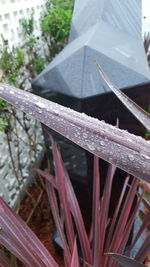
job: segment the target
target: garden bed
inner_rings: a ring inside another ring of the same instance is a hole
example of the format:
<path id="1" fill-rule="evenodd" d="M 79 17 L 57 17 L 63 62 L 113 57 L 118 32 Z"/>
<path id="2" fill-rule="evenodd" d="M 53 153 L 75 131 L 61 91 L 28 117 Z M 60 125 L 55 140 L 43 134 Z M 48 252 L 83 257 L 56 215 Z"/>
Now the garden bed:
<path id="1" fill-rule="evenodd" d="M 59 265 L 60 267 L 64 267 L 63 260 L 61 253 L 56 247 L 53 241 L 53 234 L 54 226 L 52 216 L 48 199 L 46 191 L 40 186 L 42 185 L 35 185 L 34 183 L 28 188 L 28 193 L 21 202 L 19 214 L 23 220 L 28 222 L 28 225 L 37 236 L 51 254 L 55 259 Z M 20 263 L 19 267 L 20 266 L 25 266 Z M 35 204 L 32 203 L 35 201 Z M 36 205 L 36 208 L 33 207 Z"/>

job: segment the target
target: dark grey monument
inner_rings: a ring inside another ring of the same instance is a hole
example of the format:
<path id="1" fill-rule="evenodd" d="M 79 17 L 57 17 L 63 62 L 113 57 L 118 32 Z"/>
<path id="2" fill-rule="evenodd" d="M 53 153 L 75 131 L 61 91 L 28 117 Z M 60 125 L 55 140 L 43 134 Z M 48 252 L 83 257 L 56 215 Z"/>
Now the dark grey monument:
<path id="1" fill-rule="evenodd" d="M 139 85 L 148 82 L 150 78 L 150 74 L 144 49 L 141 31 L 141 20 L 142 16 L 141 11 L 141 0 L 128 0 L 124 1 L 120 0 L 76 0 L 75 4 L 70 35 L 69 43 L 65 48 L 46 68 L 34 81 L 33 85 L 41 88 L 43 93 L 47 91 L 57 92 L 68 96 L 72 96 L 78 98 L 86 98 L 111 91 L 109 89 L 99 75 L 93 62 L 95 60 L 98 62 L 109 77 L 119 88 L 123 89 Z"/>

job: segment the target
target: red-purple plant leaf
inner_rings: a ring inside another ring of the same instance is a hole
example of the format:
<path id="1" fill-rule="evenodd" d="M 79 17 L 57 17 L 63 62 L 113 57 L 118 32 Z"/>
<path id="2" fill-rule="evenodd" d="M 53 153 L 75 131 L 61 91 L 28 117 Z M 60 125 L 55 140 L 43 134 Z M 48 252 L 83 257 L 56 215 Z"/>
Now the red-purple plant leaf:
<path id="1" fill-rule="evenodd" d="M 11 263 L 9 259 L 6 255 L 1 249 L 0 251 L 0 266 L 3 267 L 12 267 Z"/>
<path id="2" fill-rule="evenodd" d="M 54 155 L 55 153 L 55 159 L 58 154 L 59 154 L 58 161 L 55 162 L 55 168 L 59 168 L 60 165 L 63 168 L 65 179 L 66 186 L 68 199 L 70 205 L 70 209 L 72 213 L 76 227 L 78 234 L 80 242 L 83 255 L 83 259 L 87 262 L 92 262 L 92 256 L 91 252 L 90 245 L 86 231 L 84 223 L 80 209 L 74 190 L 70 181 L 70 179 L 66 170 L 64 167 L 61 156 L 60 152 L 55 142 L 53 142 L 53 147 L 52 145 L 53 153 Z M 46 171 L 44 171 L 37 169 L 38 172 L 49 181 L 53 184 L 54 187 L 58 189 L 54 179 L 52 179 L 52 176 Z M 47 131 L 47 133 L 50 139 L 54 139 L 53 138 Z M 57 150 L 57 154 L 56 152 Z"/>
<path id="3" fill-rule="evenodd" d="M 52 175 L 48 173 L 48 170 L 44 170 L 44 171 L 40 169 L 37 168 L 35 169 L 38 173 L 39 174 L 44 177 L 44 178 L 50 182 L 50 184 L 52 184 L 54 188 L 58 190 L 57 187 L 57 185 L 55 179 Z"/>
<path id="4" fill-rule="evenodd" d="M 127 176 L 125 180 L 124 185 L 121 192 L 120 197 L 118 201 L 118 203 L 115 210 L 111 223 L 109 227 L 109 230 L 105 246 L 105 250 L 106 252 L 111 242 L 113 235 L 115 227 L 117 220 L 118 215 L 121 205 L 125 192 L 126 191 L 129 179 L 129 176 Z"/>
<path id="5" fill-rule="evenodd" d="M 92 261 L 92 255 L 90 247 L 90 245 L 86 231 L 84 223 L 80 209 L 77 199 L 75 194 L 71 183 L 69 178 L 68 174 L 64 168 L 66 181 L 68 195 L 70 203 L 70 207 L 74 220 L 78 234 L 78 235 L 80 242 L 81 248 L 83 255 L 82 257 L 89 263 L 93 262 Z"/>
<path id="6" fill-rule="evenodd" d="M 108 77 L 104 72 L 100 66 L 99 64 L 96 64 L 100 74 L 105 81 L 106 83 L 109 87 L 120 100 L 133 115 L 144 125 L 144 127 L 150 130 L 150 115 L 149 113 L 145 111 L 140 107 L 133 101 L 127 96 L 118 88 L 112 83 Z"/>
<path id="7" fill-rule="evenodd" d="M 60 164 L 61 159 L 60 158 L 60 154 L 58 151 L 57 146 L 53 138 L 51 137 L 52 146 L 53 152 L 54 161 L 56 165 L 55 171 L 57 188 L 58 190 L 60 201 L 63 207 L 64 217 L 66 229 L 67 237 L 68 237 L 68 241 L 71 252 L 73 251 L 74 243 L 75 236 L 73 223 L 71 214 L 69 206 L 69 202 L 68 200 L 66 186 L 65 179 L 65 175 L 62 164 Z"/>
<path id="8" fill-rule="evenodd" d="M 141 247 L 137 253 L 135 257 L 136 260 L 142 262 L 146 259 L 147 256 L 150 252 L 150 233 L 147 233 L 147 236 L 144 242 Z"/>
<path id="9" fill-rule="evenodd" d="M 101 239 L 100 246 L 99 257 L 102 258 L 104 251 L 104 246 L 106 234 L 106 231 L 108 223 L 108 214 L 110 201 L 112 185 L 113 180 L 116 169 L 116 167 L 112 165 L 109 165 L 106 178 L 103 195 L 101 200 L 100 209 L 100 223 Z"/>
<path id="10" fill-rule="evenodd" d="M 129 191 L 123 204 L 123 206 L 119 218 L 115 231 L 113 239 L 111 248 L 115 249 L 116 246 L 117 248 L 117 240 L 118 242 L 120 241 L 120 237 L 122 234 L 124 230 L 128 220 L 133 203 L 134 200 L 136 195 L 136 191 L 139 184 L 139 181 L 137 179 L 133 179 L 132 183 L 129 189 Z"/>
<path id="11" fill-rule="evenodd" d="M 145 267 L 145 265 L 143 265 L 143 264 L 136 261 L 125 256 L 113 253 L 107 253 L 107 255 L 112 256 L 117 262 L 121 264 L 125 267 Z"/>
<path id="12" fill-rule="evenodd" d="M 129 191 L 124 202 L 119 218 L 114 232 L 112 241 L 108 250 L 110 252 L 118 252 L 118 248 L 120 247 L 122 240 L 123 233 L 125 230 L 126 225 L 129 218 L 130 213 L 136 193 L 137 188 L 139 183 L 137 179 L 133 179 L 132 181 L 132 185 L 130 186 Z M 108 260 L 108 266 L 113 266 L 111 261 L 113 260 L 110 257 Z"/>
<path id="13" fill-rule="evenodd" d="M 90 263 L 92 262 L 92 257 L 91 252 L 90 245 L 86 231 L 82 216 L 77 199 L 75 194 L 67 172 L 64 167 L 60 153 L 57 146 L 55 142 L 53 141 L 53 147 L 52 145 L 53 153 L 54 157 L 56 161 L 55 162 L 55 169 L 58 169 L 61 165 L 61 168 L 64 173 L 65 180 L 68 199 L 70 205 L 70 209 L 72 213 L 78 234 L 78 235 L 80 242 L 84 260 Z M 50 134 L 48 134 L 51 139 L 53 140 L 53 138 Z"/>
<path id="14" fill-rule="evenodd" d="M 124 253 L 127 243 L 127 242 L 129 239 L 130 234 L 136 218 L 137 215 L 138 217 L 138 213 L 140 205 L 142 201 L 142 198 L 144 194 L 144 191 L 143 191 L 136 204 L 134 208 L 134 209 L 129 217 L 129 219 L 125 227 L 125 229 L 123 233 L 121 243 L 118 249 L 117 248 L 117 253 L 121 254 Z"/>
<path id="15" fill-rule="evenodd" d="M 68 197 L 69 202 L 70 206 L 70 209 L 73 215 L 77 230 L 80 242 L 83 255 L 83 258 L 86 259 L 87 262 L 91 262 L 91 253 L 90 246 L 85 228 L 83 220 L 79 206 L 73 189 L 69 178 L 66 172 L 66 185 Z M 54 181 L 51 176 L 47 171 L 43 171 L 38 169 L 37 171 L 47 180 L 51 183 L 57 188 L 57 187 Z"/>
<path id="16" fill-rule="evenodd" d="M 122 169 L 136 177 L 140 178 L 150 183 L 150 143 L 140 137 L 130 134 L 127 132 L 110 125 L 103 122 L 67 108 L 22 90 L 4 84 L 0 84 L 0 97 L 12 104 L 16 107 L 29 114 L 49 127 L 58 132 L 72 141 L 85 149 Z"/>
<path id="17" fill-rule="evenodd" d="M 116 232 L 112 237 L 116 242 L 118 236 L 116 235 L 120 235 L 119 238 L 118 246 L 116 248 L 116 252 L 119 253 L 123 253 L 127 242 L 129 237 L 130 232 L 138 210 L 144 194 L 144 190 L 141 195 L 139 193 L 138 195 L 139 199 L 130 217 L 129 218 L 131 208 L 134 198 L 137 194 L 137 187 L 140 181 L 133 179 L 128 191 L 129 191 L 127 195 L 126 200 L 124 203 L 124 209 L 122 206 L 122 212 L 120 216 L 120 220 L 117 224 L 121 224 L 118 228 L 118 233 L 116 230 Z M 95 157 L 94 172 L 93 198 L 94 202 L 93 203 L 95 206 L 96 198 L 98 202 L 99 200 L 99 183 L 98 158 Z M 100 265 L 98 265 L 98 266 L 102 265 L 103 267 L 110 266 L 114 267 L 115 266 L 119 266 L 113 261 L 115 260 L 107 260 L 105 259 L 109 259 L 106 255 L 102 255 L 102 259 L 100 259 Z M 118 205 L 116 208 L 118 213 L 121 202 L 121 200 L 123 200 L 124 193 L 126 190 L 129 177 L 127 177 L 125 181 L 125 184 L 122 190 L 122 193 L 119 200 Z M 47 172 L 41 171 L 40 170 L 40 174 L 47 177 L 46 179 L 51 181 L 54 187 L 58 188 L 57 187 L 54 181 L 54 179 L 51 175 L 51 177 L 49 180 L 49 175 Z M 104 191 L 106 190 L 105 194 L 111 191 L 111 188 L 109 179 L 108 179 L 108 183 L 106 183 L 106 188 Z M 143 251 L 147 251 L 149 248 L 148 240 L 147 243 L 146 242 L 144 247 L 141 248 L 141 256 L 143 253 Z M 109 168 L 109 171 L 107 177 L 108 178 L 111 176 L 113 177 L 115 169 L 113 169 Z M 66 185 L 66 186 L 68 197 L 69 200 L 70 198 L 73 193 L 71 191 L 69 196 L 68 190 L 68 186 Z M 99 230 L 98 230 L 96 235 L 101 237 L 101 231 L 99 236 Z M 124 225 L 121 232 L 120 230 L 120 226 L 121 228 L 122 224 L 124 224 Z M 60 164 L 62 164 L 62 160 L 63 159 L 59 158 Z M 109 250 L 105 248 L 105 252 L 110 251 L 110 247 Z M 55 168 L 56 168 L 60 165 L 55 164 Z M 97 221 L 99 226 L 99 220 L 98 221 L 97 219 L 95 223 L 97 223 Z M 99 246 L 98 244 L 97 251 L 99 252 Z M 67 178 L 65 181 L 67 185 Z M 101 238 L 99 238 L 100 243 L 101 242 Z M 95 253 L 95 255 L 98 255 L 99 253 Z M 58 149 L 55 143 L 57 151 Z M 117 215 L 114 216 L 117 218 Z M 94 207 L 94 211 L 95 213 L 95 209 Z M 101 227 L 100 230 L 102 231 Z M 60 153 L 59 150 L 58 153 Z M 71 213 L 74 214 L 74 212 Z M 108 221 L 108 219 L 105 220 Z M 99 218 L 99 213 L 98 216 Z M 109 237 L 109 232 L 108 235 Z"/>
<path id="18" fill-rule="evenodd" d="M 133 240 L 131 245 L 129 249 L 129 254 L 131 250 L 134 246 L 137 241 L 140 237 L 141 235 L 144 231 L 150 224 L 150 212 L 146 215 L 145 216 L 143 220 L 142 225 L 141 225 L 139 230 L 138 231 L 138 232 L 135 237 L 134 240 Z"/>
<path id="19" fill-rule="evenodd" d="M 46 180 L 46 188 L 50 204 L 51 209 L 56 226 L 60 238 L 62 243 L 63 250 L 66 263 L 67 266 L 69 266 L 71 261 L 71 253 L 70 253 L 66 238 L 63 225 L 62 225 L 60 216 L 59 215 L 59 210 L 57 202 L 56 193 L 55 195 L 55 190 L 52 185 L 49 178 L 50 178 L 50 174 L 49 176 Z M 50 180 L 55 180 L 51 177 L 52 179 Z M 44 174 L 44 175 L 48 176 L 45 174 Z"/>
<path id="20" fill-rule="evenodd" d="M 99 158 L 95 156 L 94 159 L 94 166 L 93 185 L 93 200 L 92 205 L 93 203 L 92 211 L 93 215 L 92 216 L 93 234 L 93 263 L 94 267 L 99 267 L 101 263 L 100 254 L 99 256 L 100 246 L 100 232 L 101 234 L 100 227 L 100 182 L 99 163 Z"/>
<path id="21" fill-rule="evenodd" d="M 144 198 L 143 197 L 143 201 L 142 199 L 144 205 L 149 212 L 150 212 L 150 202 L 146 200 L 148 199 Z"/>
<path id="22" fill-rule="evenodd" d="M 72 256 L 71 267 L 80 267 L 79 262 L 79 258 L 77 248 L 76 238 L 75 240 L 74 243 L 73 253 Z"/>
<path id="23" fill-rule="evenodd" d="M 150 44 L 150 33 L 146 33 L 145 35 L 144 33 L 144 44 L 145 52 L 148 53 L 149 52 Z"/>
<path id="24" fill-rule="evenodd" d="M 29 267 L 34 266 L 40 267 L 49 266 L 54 267 L 58 267 L 58 265 L 52 257 L 44 246 L 36 236 L 30 229 L 22 219 L 11 210 L 7 205 L 1 197 L 0 199 L 0 243 L 4 246 L 20 259 L 25 265 Z"/>
<path id="25" fill-rule="evenodd" d="M 39 170 L 41 169 L 36 169 L 37 172 L 46 179 L 46 188 L 50 204 L 51 209 L 58 233 L 62 243 L 62 246 L 64 254 L 64 258 L 65 266 L 70 266 L 71 262 L 71 256 L 65 235 L 64 227 L 63 227 L 61 219 L 59 215 L 59 210 L 56 197 L 54 188 L 58 190 L 54 177 L 45 171 Z M 74 243 L 74 248 L 72 249 L 75 249 L 75 245 Z"/>

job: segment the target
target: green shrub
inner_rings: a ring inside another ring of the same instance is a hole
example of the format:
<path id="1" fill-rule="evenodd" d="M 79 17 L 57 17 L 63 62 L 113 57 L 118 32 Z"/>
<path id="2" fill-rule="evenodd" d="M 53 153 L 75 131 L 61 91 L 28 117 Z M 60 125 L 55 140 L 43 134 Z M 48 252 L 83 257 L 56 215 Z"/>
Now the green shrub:
<path id="1" fill-rule="evenodd" d="M 47 13 L 41 22 L 41 28 L 43 36 L 47 43 L 49 50 L 49 58 L 51 61 L 53 57 L 63 49 L 67 42 L 70 30 L 71 21 L 72 17 L 72 11 L 73 1 L 70 0 L 68 1 L 53 0 L 48 6 L 48 10 Z"/>
<path id="2" fill-rule="evenodd" d="M 0 68 L 2 69 L 4 78 L 7 78 L 8 82 L 16 86 L 19 86 L 19 77 L 21 73 L 21 67 L 23 67 L 25 63 L 25 53 L 19 48 L 14 48 L 12 49 L 14 50 L 10 51 L 8 46 L 6 46 L 2 48 L 0 52 L 1 56 L 0 57 Z"/>
<path id="3" fill-rule="evenodd" d="M 44 34 L 50 34 L 51 36 L 51 40 L 53 40 L 56 42 L 60 41 L 63 43 L 65 43 L 70 29 L 70 23 L 72 14 L 71 10 L 67 10 L 67 11 L 63 9 L 51 8 L 53 9 L 50 9 L 48 14 L 42 21 L 41 27 Z"/>
<path id="4" fill-rule="evenodd" d="M 45 59 L 41 57 L 37 57 L 37 59 L 36 57 L 34 61 L 35 67 L 35 69 L 38 74 L 43 70 L 46 64 Z"/>
<path id="5" fill-rule="evenodd" d="M 1 99 L 0 100 L 0 131 L 4 131 L 9 124 L 9 120 L 10 116 L 9 117 L 7 113 L 8 105 L 8 104 L 5 100 Z"/>
<path id="6" fill-rule="evenodd" d="M 33 12 L 28 19 L 24 18 L 21 20 L 21 23 L 25 36 L 26 34 L 30 36 L 31 35 L 33 34 L 34 28 L 34 17 Z"/>
<path id="7" fill-rule="evenodd" d="M 34 32 L 35 26 L 35 22 L 33 13 L 27 18 L 23 18 L 21 21 L 21 25 L 23 30 L 25 42 L 24 47 L 23 47 L 26 52 L 28 58 L 28 62 L 26 66 L 27 70 L 30 72 L 31 76 L 31 78 L 33 78 L 43 70 L 46 64 L 45 56 L 43 54 L 41 57 L 42 52 L 42 48 L 40 49 L 37 48 L 39 39 L 35 37 Z"/>
<path id="8" fill-rule="evenodd" d="M 64 1 L 60 0 L 48 0 L 46 5 L 48 10 L 50 8 L 52 7 L 57 8 L 61 8 L 66 10 L 71 9 L 69 10 L 73 10 L 74 2 L 74 0 L 62 0 Z"/>

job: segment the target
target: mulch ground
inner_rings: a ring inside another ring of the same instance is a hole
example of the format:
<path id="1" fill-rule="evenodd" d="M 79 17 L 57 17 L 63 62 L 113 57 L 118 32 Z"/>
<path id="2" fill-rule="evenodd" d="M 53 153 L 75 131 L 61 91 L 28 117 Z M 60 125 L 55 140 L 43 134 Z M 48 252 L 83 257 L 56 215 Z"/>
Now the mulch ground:
<path id="1" fill-rule="evenodd" d="M 53 241 L 53 232 L 54 226 L 49 203 L 47 195 L 45 189 L 42 194 L 42 189 L 36 185 L 33 184 L 33 185 L 29 187 L 28 191 L 32 198 L 28 195 L 26 195 L 21 203 L 19 214 L 24 221 L 28 221 L 29 217 L 32 210 L 33 212 L 34 206 L 32 199 L 36 202 L 35 203 L 39 202 L 39 203 L 33 213 L 28 223 L 28 225 L 37 236 L 51 254 L 59 265 L 60 267 L 64 267 L 62 256 L 57 250 L 55 245 Z M 39 197 L 40 195 L 41 193 L 41 197 Z"/>

